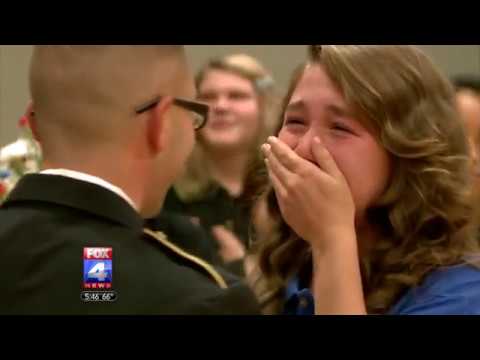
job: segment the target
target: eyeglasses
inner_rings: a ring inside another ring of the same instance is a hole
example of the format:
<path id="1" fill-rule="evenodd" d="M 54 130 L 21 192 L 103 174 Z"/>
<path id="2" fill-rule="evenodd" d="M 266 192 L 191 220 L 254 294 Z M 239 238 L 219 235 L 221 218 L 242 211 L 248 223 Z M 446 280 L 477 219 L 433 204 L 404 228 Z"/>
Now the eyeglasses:
<path id="1" fill-rule="evenodd" d="M 186 99 L 182 98 L 174 98 L 172 103 L 182 108 L 191 112 L 194 116 L 194 129 L 198 130 L 205 126 L 208 119 L 209 105 L 204 103 Z M 141 114 L 155 107 L 161 100 L 162 96 L 157 96 L 157 97 L 135 108 L 136 114 Z"/>

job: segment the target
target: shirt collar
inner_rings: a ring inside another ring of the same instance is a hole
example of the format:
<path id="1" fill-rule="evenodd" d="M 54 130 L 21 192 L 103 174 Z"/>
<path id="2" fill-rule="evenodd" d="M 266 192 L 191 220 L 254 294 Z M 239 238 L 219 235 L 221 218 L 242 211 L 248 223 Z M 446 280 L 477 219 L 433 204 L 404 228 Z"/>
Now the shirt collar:
<path id="1" fill-rule="evenodd" d="M 41 174 L 52 175 L 58 175 L 67 177 L 95 184 L 102 187 L 107 189 L 115 193 L 122 198 L 129 204 L 138 212 L 137 207 L 132 200 L 123 190 L 107 181 L 96 176 L 77 171 L 66 169 L 47 169 L 40 172 Z"/>

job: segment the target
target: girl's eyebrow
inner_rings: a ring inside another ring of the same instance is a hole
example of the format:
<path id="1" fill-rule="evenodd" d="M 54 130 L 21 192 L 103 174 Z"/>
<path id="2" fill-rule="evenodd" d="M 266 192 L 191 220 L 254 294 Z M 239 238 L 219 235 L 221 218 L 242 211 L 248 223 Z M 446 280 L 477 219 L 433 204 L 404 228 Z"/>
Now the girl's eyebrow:
<path id="1" fill-rule="evenodd" d="M 302 100 L 298 100 L 292 102 L 287 105 L 286 111 L 293 111 L 300 110 L 304 110 L 306 106 L 304 101 Z"/>

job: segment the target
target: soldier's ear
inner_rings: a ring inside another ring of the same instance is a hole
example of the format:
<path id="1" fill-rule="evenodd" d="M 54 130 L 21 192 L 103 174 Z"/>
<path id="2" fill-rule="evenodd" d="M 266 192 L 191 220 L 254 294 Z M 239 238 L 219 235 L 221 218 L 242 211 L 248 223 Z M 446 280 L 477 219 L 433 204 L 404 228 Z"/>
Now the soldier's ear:
<path id="1" fill-rule="evenodd" d="M 165 96 L 161 98 L 157 105 L 149 112 L 149 116 L 147 120 L 147 139 L 150 150 L 155 154 L 160 152 L 164 149 L 166 141 L 166 133 L 168 130 L 168 126 L 165 126 L 169 115 L 168 112 L 172 105 L 173 101 L 172 97 Z"/>
<path id="2" fill-rule="evenodd" d="M 36 141 L 40 142 L 37 129 L 37 124 L 34 110 L 34 106 L 32 101 L 29 101 L 24 115 L 23 115 L 28 123 L 28 125 L 31 131 L 33 136 Z"/>

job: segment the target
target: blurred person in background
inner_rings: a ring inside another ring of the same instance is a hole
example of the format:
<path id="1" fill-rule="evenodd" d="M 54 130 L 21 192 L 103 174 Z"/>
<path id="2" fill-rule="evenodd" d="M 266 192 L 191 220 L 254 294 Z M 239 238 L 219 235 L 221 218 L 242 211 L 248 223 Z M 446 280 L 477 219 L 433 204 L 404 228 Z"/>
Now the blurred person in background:
<path id="1" fill-rule="evenodd" d="M 477 194 L 480 190 L 480 76 L 471 74 L 472 75 L 460 75 L 452 79 L 456 89 L 456 102 L 465 124 L 466 131 L 471 157 L 472 167 L 472 171 L 474 178 L 474 183 Z"/>
<path id="2" fill-rule="evenodd" d="M 272 75 L 257 59 L 245 54 L 234 54 L 208 61 L 199 71 L 196 77 L 197 98 L 211 106 L 209 123 L 197 132 L 197 142 L 184 174 L 174 185 L 167 195 L 164 212 L 186 214 L 193 222 L 204 229 L 208 238 L 211 255 L 237 274 L 243 272 L 243 260 L 248 244 L 250 224 L 257 225 L 262 221 L 252 222 L 252 210 L 243 198 L 244 184 L 249 167 L 255 158 L 260 156 L 260 146 L 272 132 L 276 118 L 276 100 Z"/>

